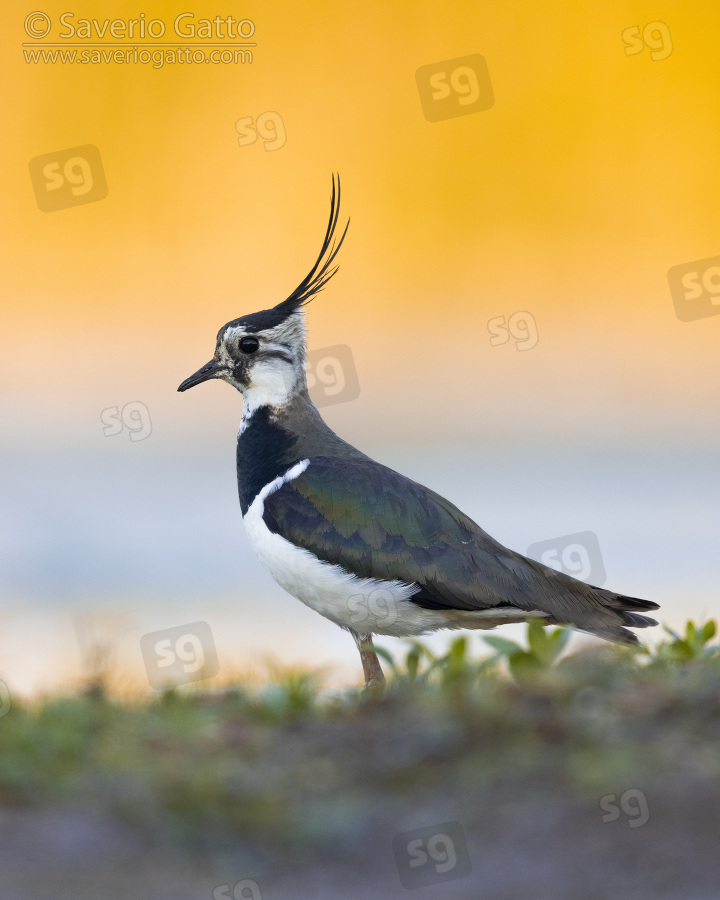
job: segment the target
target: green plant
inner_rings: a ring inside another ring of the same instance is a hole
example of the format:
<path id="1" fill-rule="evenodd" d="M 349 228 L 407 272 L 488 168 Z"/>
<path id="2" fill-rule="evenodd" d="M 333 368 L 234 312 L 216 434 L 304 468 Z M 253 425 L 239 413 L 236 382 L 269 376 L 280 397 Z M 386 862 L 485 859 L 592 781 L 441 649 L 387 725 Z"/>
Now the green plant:
<path id="1" fill-rule="evenodd" d="M 684 637 L 680 635 L 664 624 L 663 629 L 674 640 L 661 642 L 657 647 L 653 659 L 660 662 L 687 662 L 715 655 L 720 648 L 716 645 L 708 646 L 708 644 L 717 633 L 717 624 L 715 620 L 710 620 L 702 624 L 696 625 L 692 620 L 687 620 Z"/>
<path id="2" fill-rule="evenodd" d="M 383 660 L 388 664 L 392 678 L 393 684 L 398 685 L 408 686 L 421 681 L 426 681 L 433 666 L 437 661 L 435 656 L 425 645 L 418 641 L 410 641 L 408 651 L 405 658 L 405 666 L 404 670 L 396 661 L 394 656 L 386 649 L 371 643 L 365 645 L 364 649 L 372 650 Z M 423 669 L 421 664 L 424 659 L 428 665 Z"/>
<path id="3" fill-rule="evenodd" d="M 486 636 L 484 641 L 496 651 L 495 659 L 506 659 L 512 675 L 519 681 L 528 680 L 549 669 L 558 658 L 566 645 L 572 630 L 568 627 L 547 631 L 538 619 L 529 619 L 527 623 L 527 649 L 514 641 L 497 636 Z"/>
<path id="4" fill-rule="evenodd" d="M 319 689 L 319 674 L 314 672 L 290 671 L 275 670 L 273 681 L 258 691 L 253 699 L 253 704 L 258 715 L 272 721 L 280 721 L 289 718 L 312 714 L 316 708 L 316 702 Z"/>
<path id="5" fill-rule="evenodd" d="M 428 647 L 418 640 L 408 641 L 409 648 L 404 660 L 404 668 L 387 649 L 368 643 L 367 648 L 373 650 L 388 664 L 392 678 L 392 685 L 397 688 L 405 688 L 415 684 L 431 685 L 435 684 L 442 689 L 467 685 L 496 663 L 496 658 L 474 660 L 470 657 L 467 637 L 462 635 L 452 639 L 447 652 L 441 656 L 436 656 Z"/>

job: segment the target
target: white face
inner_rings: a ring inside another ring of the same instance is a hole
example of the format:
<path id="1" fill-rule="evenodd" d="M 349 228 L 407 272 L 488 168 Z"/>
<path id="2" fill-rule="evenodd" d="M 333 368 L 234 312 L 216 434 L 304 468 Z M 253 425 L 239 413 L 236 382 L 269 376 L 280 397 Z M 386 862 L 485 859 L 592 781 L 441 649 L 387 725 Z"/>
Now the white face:
<path id="1" fill-rule="evenodd" d="M 293 393 L 305 386 L 305 329 L 302 312 L 292 315 L 278 326 L 260 331 L 251 331 L 240 325 L 229 326 L 220 333 L 214 358 L 218 367 L 218 377 L 224 379 L 242 393 L 245 401 L 245 414 L 260 405 L 283 406 Z"/>

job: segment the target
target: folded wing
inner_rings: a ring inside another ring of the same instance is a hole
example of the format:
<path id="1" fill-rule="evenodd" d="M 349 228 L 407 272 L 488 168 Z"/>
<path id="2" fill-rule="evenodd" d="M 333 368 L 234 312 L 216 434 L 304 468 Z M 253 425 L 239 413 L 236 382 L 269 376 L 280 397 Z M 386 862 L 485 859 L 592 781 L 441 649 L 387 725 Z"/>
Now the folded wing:
<path id="1" fill-rule="evenodd" d="M 305 471 L 265 499 L 264 520 L 269 529 L 325 561 L 336 564 L 358 576 L 416 583 L 418 590 L 410 599 L 420 607 L 437 610 L 483 610 L 505 606 L 546 612 L 548 622 L 570 624 L 613 641 L 637 643 L 636 636 L 621 626 L 644 627 L 658 623 L 637 613 L 658 608 L 657 604 L 593 587 L 505 548 L 445 498 L 392 470 L 370 460 L 313 457 Z"/>

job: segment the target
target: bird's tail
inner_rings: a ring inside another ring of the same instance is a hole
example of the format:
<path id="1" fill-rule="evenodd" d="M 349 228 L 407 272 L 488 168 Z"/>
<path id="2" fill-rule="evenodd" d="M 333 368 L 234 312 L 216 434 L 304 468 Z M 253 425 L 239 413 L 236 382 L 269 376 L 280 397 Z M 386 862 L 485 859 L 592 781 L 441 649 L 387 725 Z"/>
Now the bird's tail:
<path id="1" fill-rule="evenodd" d="M 641 613 L 659 609 L 658 603 L 625 595 L 580 581 L 566 574 L 523 556 L 524 561 L 533 571 L 534 597 L 537 603 L 536 608 L 548 614 L 546 621 L 553 624 L 571 625 L 580 630 L 613 642 L 631 646 L 639 644 L 637 636 L 627 628 L 646 628 L 659 624 L 655 619 Z"/>
<path id="2" fill-rule="evenodd" d="M 627 630 L 627 627 L 644 628 L 658 625 L 657 620 L 639 613 L 658 609 L 659 605 L 654 602 L 627 596 L 592 586 L 593 590 L 604 608 L 610 613 L 615 622 L 610 619 L 607 623 L 593 623 L 593 628 L 582 629 L 610 641 L 631 646 L 638 645 L 639 641 L 635 633 Z"/>

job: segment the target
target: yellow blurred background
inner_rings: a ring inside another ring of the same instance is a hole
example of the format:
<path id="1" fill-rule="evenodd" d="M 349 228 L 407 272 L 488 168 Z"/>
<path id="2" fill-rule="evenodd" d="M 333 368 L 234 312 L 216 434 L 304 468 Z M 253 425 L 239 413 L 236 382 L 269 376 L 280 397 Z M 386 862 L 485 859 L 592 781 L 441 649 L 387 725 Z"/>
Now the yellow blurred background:
<path id="1" fill-rule="evenodd" d="M 93 496 L 127 476 L 149 483 L 171 463 L 194 455 L 193 479 L 222 466 L 223 502 L 234 505 L 233 444 L 241 402 L 226 385 L 210 384 L 179 396 L 175 386 L 211 356 L 217 329 L 229 319 L 278 303 L 302 280 L 319 250 L 328 210 L 331 171 L 342 175 L 343 216 L 352 217 L 337 276 L 308 309 L 311 349 L 346 343 L 351 349 L 361 390 L 359 398 L 323 411 L 331 425 L 362 448 L 392 447 L 388 461 L 406 470 L 422 447 L 433 457 L 409 472 L 443 489 L 443 469 L 466 459 L 463 478 L 513 479 L 512 455 L 541 449 L 549 464 L 531 474 L 562 491 L 562 459 L 570 452 L 588 462 L 579 479 L 613 483 L 612 453 L 636 453 L 623 483 L 631 485 L 648 458 L 664 452 L 654 498 L 714 453 L 718 436 L 718 316 L 679 321 L 668 284 L 668 268 L 720 255 L 717 221 L 720 63 L 717 52 L 720 7 L 700 2 L 516 3 L 244 3 L 231 14 L 254 23 L 252 62 L 213 65 L 28 63 L 23 52 L 55 39 L 61 13 L 89 19 L 159 18 L 171 32 L 174 17 L 189 10 L 197 20 L 230 14 L 213 0 L 178 3 L 43 2 L 41 7 L 10 1 L 3 31 L 2 268 L 2 416 L 9 496 L 4 527 L 14 554 L 38 533 L 68 535 L 67 510 L 75 510 L 81 528 L 102 534 L 114 504 L 83 507 L 74 488 L 57 494 L 64 460 L 94 460 L 100 468 Z M 37 207 L 29 160 L 89 144 L 98 148 L 109 190 L 103 199 L 45 213 Z M 431 122 L 424 116 L 415 73 L 421 67 L 473 55 L 484 56 L 495 100 L 492 108 Z M 8 583 L 5 615 L 18 617 L 12 666 L 30 668 L 27 638 L 47 610 L 67 624 L 47 585 L 73 581 L 59 564 L 38 587 L 31 579 L 49 558 L 40 546 Z M 132 400 L 146 404 L 154 423 L 151 440 L 134 443 L 102 434 L 101 411 Z M 492 346 L 489 320 L 529 312 L 537 327 L 537 345 L 522 353 L 513 339 Z M 273 150 L 262 139 L 241 146 L 236 122 L 271 112 L 287 139 Z M 48 15 L 54 27 L 48 39 L 31 39 L 22 25 L 36 8 Z M 67 592 L 85 610 L 98 604 L 98 584 L 84 587 L 78 573 Z M 553 535 L 546 508 L 514 511 L 539 523 L 525 541 Z M 717 505 L 717 481 L 697 484 L 697 504 Z M 173 516 L 192 528 L 195 505 L 173 498 Z M 104 593 L 115 611 L 126 595 L 110 576 Z M 638 502 L 622 492 L 613 509 L 622 520 Z M 669 508 L 661 534 L 670 540 L 679 519 Z M 640 572 L 671 551 L 655 544 Z M 489 509 L 467 509 L 492 533 Z M 144 538 L 145 554 L 167 537 L 153 531 Z M 700 519 L 691 504 L 682 521 L 691 532 Z M 703 539 L 711 549 L 719 536 L 704 523 Z M 42 677 L 21 684 L 51 684 L 54 662 Z M 307 630 L 332 627 L 308 613 Z M 270 617 L 257 626 L 271 646 Z M 685 557 L 678 581 L 698 565 Z M 83 540 L 58 555 L 83 554 Z M 593 523 L 585 501 L 577 521 Z M 125 539 L 138 527 L 129 516 Z M 187 615 L 202 618 L 190 601 Z M 573 487 L 562 502 L 578 500 Z"/>

